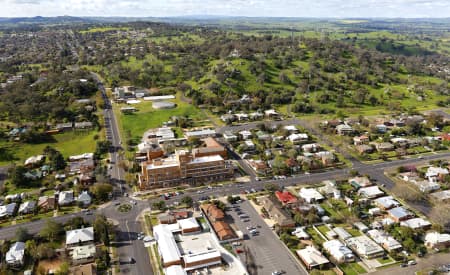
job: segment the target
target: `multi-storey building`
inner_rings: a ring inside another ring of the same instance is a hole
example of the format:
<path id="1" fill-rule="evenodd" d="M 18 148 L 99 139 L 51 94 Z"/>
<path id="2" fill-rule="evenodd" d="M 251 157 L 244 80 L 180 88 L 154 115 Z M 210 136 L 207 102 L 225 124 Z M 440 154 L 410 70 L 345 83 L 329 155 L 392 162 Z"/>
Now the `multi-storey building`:
<path id="1" fill-rule="evenodd" d="M 152 160 L 143 164 L 142 165 L 142 173 L 140 177 L 140 189 L 148 189 L 171 186 L 181 184 L 196 184 L 203 183 L 215 180 L 222 180 L 231 177 L 233 172 L 232 165 L 225 161 L 220 155 L 216 155 L 197 157 L 189 152 L 184 150 L 179 150 L 174 155 L 167 158 Z"/>

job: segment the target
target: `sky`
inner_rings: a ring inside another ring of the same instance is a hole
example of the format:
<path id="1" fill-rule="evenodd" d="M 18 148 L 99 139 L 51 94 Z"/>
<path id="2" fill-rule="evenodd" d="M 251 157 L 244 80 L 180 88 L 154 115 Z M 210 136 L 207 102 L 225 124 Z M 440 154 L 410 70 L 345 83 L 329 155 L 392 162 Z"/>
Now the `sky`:
<path id="1" fill-rule="evenodd" d="M 199 15 L 216 15 L 262 17 L 329 17 L 333 18 L 370 17 L 406 17 L 413 18 L 450 17 L 450 0 L 0 0 L 0 17 L 51 16 L 69 15 L 74 16 L 114 16 L 137 17 L 161 17 Z"/>

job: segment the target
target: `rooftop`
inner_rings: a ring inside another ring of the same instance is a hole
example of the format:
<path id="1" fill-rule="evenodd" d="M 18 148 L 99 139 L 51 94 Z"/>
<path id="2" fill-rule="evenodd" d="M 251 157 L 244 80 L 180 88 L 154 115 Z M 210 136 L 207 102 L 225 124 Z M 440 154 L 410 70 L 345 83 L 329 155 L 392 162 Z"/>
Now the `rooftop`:
<path id="1" fill-rule="evenodd" d="M 321 254 L 319 250 L 312 246 L 307 246 L 306 248 L 301 250 L 297 250 L 296 252 L 301 259 L 308 265 L 311 267 L 329 263 L 329 260 Z"/>
<path id="2" fill-rule="evenodd" d="M 66 245 L 75 244 L 86 242 L 95 240 L 94 239 L 94 231 L 93 227 L 86 227 L 88 228 L 74 229 L 76 230 L 67 231 L 66 234 Z"/>

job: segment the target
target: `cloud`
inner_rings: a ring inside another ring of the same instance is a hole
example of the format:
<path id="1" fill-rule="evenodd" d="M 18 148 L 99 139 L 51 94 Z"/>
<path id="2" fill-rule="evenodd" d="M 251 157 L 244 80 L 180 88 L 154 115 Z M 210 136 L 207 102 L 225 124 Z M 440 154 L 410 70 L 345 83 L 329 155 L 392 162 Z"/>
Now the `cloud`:
<path id="1" fill-rule="evenodd" d="M 450 13 L 450 1 L 446 0 L 115 0 L 0 0 L 1 7 L 0 16 L 34 16 L 38 15 L 47 16 L 65 15 L 84 16 L 156 16 L 207 15 L 256 16 L 297 17 L 447 17 Z"/>

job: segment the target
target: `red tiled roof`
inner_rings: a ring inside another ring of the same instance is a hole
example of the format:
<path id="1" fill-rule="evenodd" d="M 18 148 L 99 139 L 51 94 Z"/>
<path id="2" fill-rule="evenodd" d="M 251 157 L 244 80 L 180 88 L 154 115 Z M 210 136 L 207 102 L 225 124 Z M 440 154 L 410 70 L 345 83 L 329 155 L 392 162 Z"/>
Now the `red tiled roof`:
<path id="1" fill-rule="evenodd" d="M 297 198 L 290 193 L 291 192 L 285 191 L 283 192 L 277 191 L 276 190 L 275 195 L 281 203 L 285 204 L 289 204 L 297 202 Z"/>
<path id="2" fill-rule="evenodd" d="M 449 141 L 450 141 L 450 134 L 448 133 L 443 134 L 441 136 L 442 140 Z"/>

